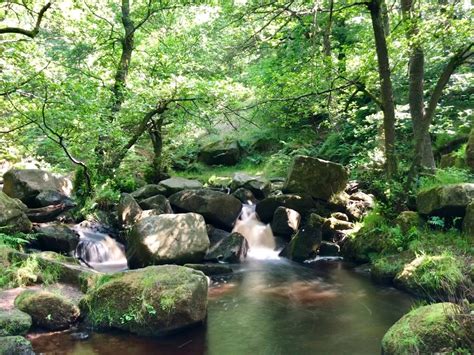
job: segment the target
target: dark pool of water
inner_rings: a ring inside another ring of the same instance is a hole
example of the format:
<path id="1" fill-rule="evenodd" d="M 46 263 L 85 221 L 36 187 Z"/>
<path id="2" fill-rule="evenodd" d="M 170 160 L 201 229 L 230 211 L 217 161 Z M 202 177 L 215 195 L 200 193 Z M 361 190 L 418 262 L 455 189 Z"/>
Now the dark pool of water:
<path id="1" fill-rule="evenodd" d="M 68 333 L 47 334 L 33 337 L 32 341 L 36 353 L 57 354 L 171 354 L 175 355 L 226 354 L 289 354 L 294 355 L 305 354 L 380 354 L 380 342 L 387 329 L 409 309 L 413 301 L 409 296 L 392 288 L 374 285 L 367 276 L 356 272 L 349 265 L 342 262 L 319 262 L 304 266 L 281 260 L 268 261 L 249 261 L 239 266 L 231 278 L 214 283 L 210 290 L 208 316 L 204 325 L 164 339 L 143 338 L 121 333 L 93 333 L 89 339 L 84 341 L 73 340 Z"/>

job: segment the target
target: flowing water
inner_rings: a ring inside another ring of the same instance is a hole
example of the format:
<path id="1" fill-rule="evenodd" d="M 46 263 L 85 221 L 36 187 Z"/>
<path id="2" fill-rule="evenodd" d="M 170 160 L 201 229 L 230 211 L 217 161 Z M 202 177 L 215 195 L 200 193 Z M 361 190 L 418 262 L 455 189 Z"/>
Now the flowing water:
<path id="1" fill-rule="evenodd" d="M 213 282 L 209 291 L 208 317 L 205 324 L 176 335 L 160 339 L 144 338 L 122 333 L 92 333 L 89 339 L 82 341 L 74 340 L 68 332 L 33 336 L 32 342 L 36 353 L 55 354 L 157 354 L 189 355 L 210 354 L 214 355 L 281 354 L 297 355 L 302 354 L 380 354 L 380 341 L 387 329 L 411 307 L 412 300 L 409 296 L 392 288 L 374 285 L 367 276 L 354 271 L 350 265 L 339 261 L 320 261 L 302 266 L 286 260 L 251 260 L 235 266 L 234 276 Z"/>

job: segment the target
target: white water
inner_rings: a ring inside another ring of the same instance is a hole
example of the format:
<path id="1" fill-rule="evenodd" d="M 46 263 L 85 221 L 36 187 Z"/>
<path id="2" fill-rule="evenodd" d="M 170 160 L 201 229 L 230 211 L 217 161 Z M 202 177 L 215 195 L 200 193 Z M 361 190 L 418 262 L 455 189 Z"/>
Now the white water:
<path id="1" fill-rule="evenodd" d="M 233 232 L 237 232 L 243 235 L 246 239 L 249 245 L 249 251 L 247 256 L 254 259 L 279 259 L 278 255 L 279 251 L 275 250 L 276 246 L 275 241 L 270 225 L 262 223 L 259 219 L 255 211 L 255 205 L 248 204 L 244 204 L 239 218 L 236 222 Z"/>
<path id="2" fill-rule="evenodd" d="M 108 234 L 98 232 L 90 228 L 81 227 L 80 225 L 74 226 L 74 230 L 79 234 L 80 240 L 75 252 L 75 256 L 92 268 L 102 272 L 110 272 L 123 270 L 127 268 L 127 261 L 125 253 L 125 249 L 123 245 L 112 238 Z"/>

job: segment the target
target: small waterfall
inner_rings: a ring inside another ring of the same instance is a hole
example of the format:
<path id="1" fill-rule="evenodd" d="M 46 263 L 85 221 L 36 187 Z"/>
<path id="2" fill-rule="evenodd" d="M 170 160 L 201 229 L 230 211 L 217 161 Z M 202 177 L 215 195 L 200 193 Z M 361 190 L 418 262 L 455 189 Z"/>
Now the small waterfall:
<path id="1" fill-rule="evenodd" d="M 278 259 L 278 251 L 275 250 L 276 246 L 274 237 L 270 225 L 262 223 L 259 219 L 255 211 L 255 205 L 248 204 L 244 204 L 239 218 L 236 222 L 233 232 L 237 232 L 243 235 L 247 239 L 249 246 L 248 256 L 255 259 Z"/>
<path id="2" fill-rule="evenodd" d="M 79 234 L 80 239 L 75 251 L 75 256 L 89 266 L 101 272 L 109 272 L 127 269 L 127 260 L 125 254 L 125 249 L 123 245 L 115 240 L 105 233 L 101 233 L 89 228 L 77 225 L 72 228 Z"/>

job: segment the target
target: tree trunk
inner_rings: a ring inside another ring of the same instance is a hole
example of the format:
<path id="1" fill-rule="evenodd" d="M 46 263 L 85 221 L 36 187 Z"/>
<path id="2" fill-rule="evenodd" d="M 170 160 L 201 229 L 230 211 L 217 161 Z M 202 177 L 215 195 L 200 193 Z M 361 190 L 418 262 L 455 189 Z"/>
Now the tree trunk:
<path id="1" fill-rule="evenodd" d="M 368 6 L 371 16 L 378 62 L 378 66 L 381 88 L 381 94 L 384 117 L 385 150 L 386 160 L 386 170 L 387 178 L 391 180 L 397 172 L 397 162 L 395 150 L 395 110 L 391 77 L 387 44 L 384 28 L 381 6 L 382 0 L 372 0 Z"/>
<path id="2" fill-rule="evenodd" d="M 413 127 L 415 146 L 415 160 L 417 163 L 417 170 L 426 170 L 432 172 L 436 168 L 429 130 L 424 129 L 423 121 L 425 120 L 424 95 L 424 51 L 417 39 L 419 32 L 416 15 L 414 13 L 413 4 L 413 0 L 402 0 L 401 2 L 404 21 L 407 22 L 408 28 L 406 36 L 410 44 L 409 75 L 409 104 Z"/>
<path id="3" fill-rule="evenodd" d="M 151 183 L 157 183 L 164 178 L 166 174 L 163 170 L 162 159 L 163 139 L 162 132 L 163 120 L 161 117 L 159 120 L 153 121 L 148 130 L 149 135 L 152 143 L 154 154 L 153 159 L 151 165 L 151 173 L 149 179 Z"/>

